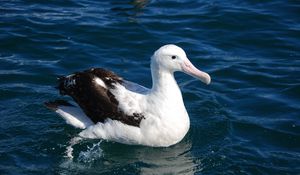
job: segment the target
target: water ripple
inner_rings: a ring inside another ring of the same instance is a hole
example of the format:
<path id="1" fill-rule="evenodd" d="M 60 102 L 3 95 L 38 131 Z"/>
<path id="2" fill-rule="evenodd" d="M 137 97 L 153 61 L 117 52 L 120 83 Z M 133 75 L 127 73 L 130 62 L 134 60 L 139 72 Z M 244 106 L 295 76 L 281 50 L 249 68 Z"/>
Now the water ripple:
<path id="1" fill-rule="evenodd" d="M 65 1 L 11 1 L 3 0 L 0 9 L 0 111 L 1 116 L 0 129 L 0 174 L 39 174 L 46 173 L 61 174 L 89 174 L 94 173 L 121 174 L 298 174 L 300 160 L 299 149 L 300 125 L 299 120 L 300 76 L 299 45 L 300 30 L 298 10 L 300 5 L 295 1 L 276 0 L 272 1 L 216 1 L 152 1 L 148 0 L 114 1 L 71 0 Z M 112 70 L 129 80 L 151 87 L 151 76 L 149 66 L 150 57 L 154 50 L 166 43 L 175 43 L 184 48 L 191 61 L 202 70 L 208 72 L 212 78 L 211 86 L 207 86 L 196 80 L 181 73 L 174 74 L 182 91 L 191 122 L 191 129 L 182 142 L 169 148 L 151 148 L 125 145 L 96 140 L 85 140 L 73 146 L 74 159 L 70 160 L 64 156 L 70 140 L 78 135 L 78 130 L 66 125 L 63 120 L 44 108 L 43 102 L 52 99 L 61 98 L 55 88 L 56 76 L 67 74 L 92 67 L 104 67 Z"/>

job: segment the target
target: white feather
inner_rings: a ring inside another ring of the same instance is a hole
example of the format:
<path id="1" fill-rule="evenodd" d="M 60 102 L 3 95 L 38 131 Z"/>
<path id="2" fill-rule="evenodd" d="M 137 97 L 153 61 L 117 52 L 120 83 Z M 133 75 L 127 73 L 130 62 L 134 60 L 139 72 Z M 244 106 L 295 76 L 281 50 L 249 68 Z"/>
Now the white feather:
<path id="1" fill-rule="evenodd" d="M 118 106 L 119 110 L 123 112 L 127 115 L 133 115 L 133 113 L 143 113 L 143 107 L 142 107 L 144 103 L 144 95 L 139 93 L 134 92 L 127 89 L 122 85 L 118 83 L 116 83 L 114 88 L 110 90 L 111 92 L 119 103 Z"/>
<path id="2" fill-rule="evenodd" d="M 103 82 L 104 81 L 99 78 L 95 78 L 94 81 L 99 85 L 106 89 L 107 89 L 107 87 L 105 83 Z"/>
<path id="3" fill-rule="evenodd" d="M 81 109 L 81 108 L 73 106 L 59 106 L 57 110 L 54 112 L 56 112 L 61 115 L 61 117 L 65 119 L 66 123 L 71 125 L 77 128 L 84 129 L 94 124 L 85 114 Z"/>

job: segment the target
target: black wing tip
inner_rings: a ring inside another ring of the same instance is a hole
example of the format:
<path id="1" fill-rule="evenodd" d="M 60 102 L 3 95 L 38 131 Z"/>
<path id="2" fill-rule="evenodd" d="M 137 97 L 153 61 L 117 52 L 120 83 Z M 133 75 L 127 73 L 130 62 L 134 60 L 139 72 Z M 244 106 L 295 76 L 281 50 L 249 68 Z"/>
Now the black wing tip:
<path id="1" fill-rule="evenodd" d="M 64 100 L 55 100 L 53 101 L 49 101 L 44 103 L 45 106 L 50 109 L 55 111 L 56 110 L 60 107 L 58 106 L 75 106 L 70 103 Z"/>
<path id="2" fill-rule="evenodd" d="M 57 79 L 58 84 L 55 88 L 59 90 L 60 95 L 66 95 L 67 93 L 65 88 L 64 83 L 66 79 L 66 76 L 58 76 Z"/>

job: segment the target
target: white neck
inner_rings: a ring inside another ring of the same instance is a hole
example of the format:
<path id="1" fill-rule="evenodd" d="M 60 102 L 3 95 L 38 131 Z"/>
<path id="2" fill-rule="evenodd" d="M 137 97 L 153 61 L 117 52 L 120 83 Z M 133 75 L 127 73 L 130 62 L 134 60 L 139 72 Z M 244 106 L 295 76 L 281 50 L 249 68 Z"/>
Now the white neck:
<path id="1" fill-rule="evenodd" d="M 151 64 L 152 84 L 152 88 L 150 92 L 150 94 L 157 96 L 159 96 L 167 100 L 176 100 L 182 101 L 182 97 L 181 92 L 175 79 L 174 76 L 173 72 L 171 72 L 154 64 Z"/>
<path id="2" fill-rule="evenodd" d="M 182 139 L 187 132 L 190 124 L 188 115 L 184 105 L 181 92 L 174 77 L 173 72 L 168 71 L 164 68 L 154 64 L 151 64 L 151 70 L 153 85 L 152 83 L 152 88 L 149 93 L 147 97 L 147 103 L 150 113 L 152 113 L 152 116 L 156 116 L 154 121 L 159 121 L 156 126 L 160 126 L 155 130 L 159 130 L 159 136 L 163 135 L 164 139 L 169 141 L 175 143 Z M 163 129 L 161 132 L 161 127 Z"/>

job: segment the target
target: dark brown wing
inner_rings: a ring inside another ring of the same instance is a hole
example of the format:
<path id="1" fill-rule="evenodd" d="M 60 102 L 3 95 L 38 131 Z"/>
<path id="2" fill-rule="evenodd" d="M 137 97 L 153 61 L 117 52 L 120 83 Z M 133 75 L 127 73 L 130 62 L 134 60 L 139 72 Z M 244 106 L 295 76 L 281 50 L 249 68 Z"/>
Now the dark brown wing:
<path id="1" fill-rule="evenodd" d="M 122 84 L 123 82 L 122 78 L 118 76 L 114 73 L 100 68 L 95 68 L 81 72 L 77 72 L 71 75 L 59 78 L 59 82 L 58 89 L 60 90 L 60 94 L 64 95 L 68 95 L 72 97 L 76 103 L 80 106 L 87 116 L 95 123 L 100 122 L 104 122 L 106 118 L 110 118 L 114 120 L 118 120 L 126 124 L 134 126 L 139 126 L 140 122 L 145 117 L 141 114 L 134 114 L 131 116 L 126 115 L 118 109 L 118 102 L 110 91 L 110 89 L 113 89 L 115 84 L 118 83 Z M 102 86 L 96 83 L 97 78 L 101 79 L 105 84 L 105 86 Z"/>

